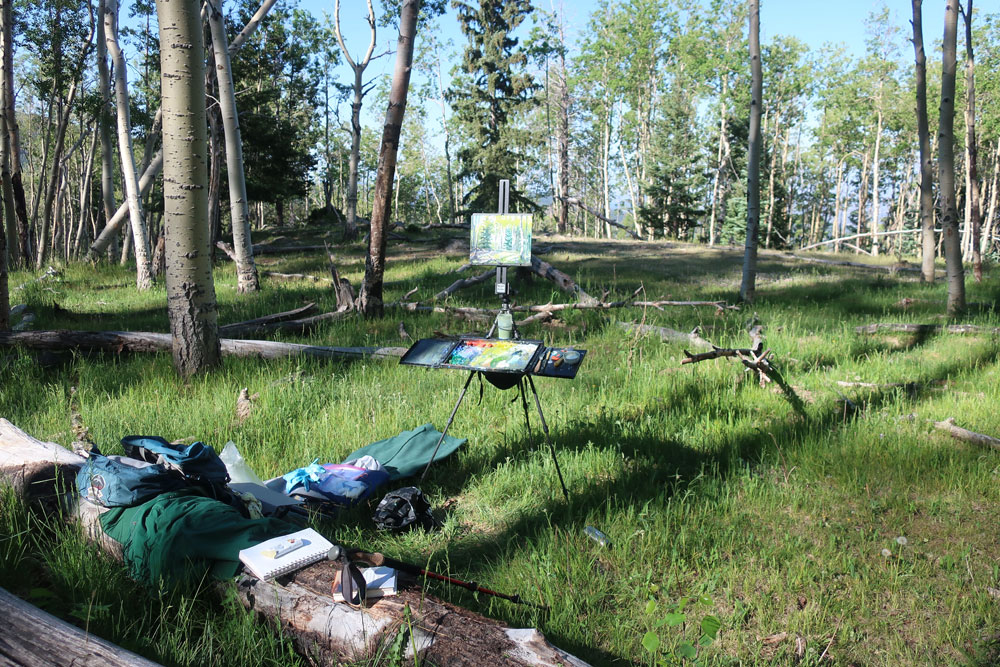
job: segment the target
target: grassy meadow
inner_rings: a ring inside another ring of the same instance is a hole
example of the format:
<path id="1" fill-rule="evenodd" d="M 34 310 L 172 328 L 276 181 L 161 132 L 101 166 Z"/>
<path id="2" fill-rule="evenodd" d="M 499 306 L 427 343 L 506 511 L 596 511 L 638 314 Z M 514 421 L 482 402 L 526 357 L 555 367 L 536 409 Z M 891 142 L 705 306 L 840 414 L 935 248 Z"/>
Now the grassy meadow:
<path id="1" fill-rule="evenodd" d="M 536 379 L 571 500 L 566 504 L 534 414 L 529 434 L 515 392 L 472 386 L 450 432 L 469 441 L 456 455 L 436 463 L 422 487 L 445 523 L 441 531 L 390 536 L 375 532 L 369 519 L 374 503 L 318 524 L 329 536 L 550 605 L 549 614 L 431 583 L 433 593 L 520 627 L 538 626 L 552 643 L 594 664 L 676 664 L 695 655 L 701 664 L 899 665 L 998 664 L 1000 648 L 1000 453 L 954 440 L 929 423 L 951 417 L 970 430 L 1000 436 L 1000 341 L 996 336 L 856 335 L 853 327 L 874 322 L 944 323 L 944 281 L 924 286 L 915 273 L 888 273 L 802 262 L 764 251 L 760 257 L 757 304 L 740 310 L 686 307 L 563 312 L 554 323 L 527 325 L 521 335 L 589 350 L 576 380 Z M 218 450 L 231 439 L 261 477 L 271 477 L 313 461 L 338 461 L 355 448 L 428 422 L 443 429 L 466 375 L 402 366 L 393 361 L 225 360 L 220 370 L 185 383 L 174 374 L 169 355 L 36 354 L 0 348 L 0 414 L 39 439 L 70 444 L 70 387 L 84 422 L 105 453 L 120 453 L 119 438 L 134 433 L 203 440 Z M 308 665 L 268 627 L 213 591 L 145 591 L 71 529 L 43 521 L 5 493 L 0 501 L 0 586 L 148 658 L 175 665 Z M 647 299 L 734 300 L 743 249 L 541 237 L 535 247 L 554 246 L 544 259 L 574 277 L 589 294 L 624 300 L 641 287 Z M 164 287 L 138 294 L 131 269 L 114 265 L 62 267 L 61 277 L 16 288 L 34 276 L 13 272 L 11 304 L 26 303 L 37 318 L 33 328 L 168 331 Z M 684 346 L 624 331 L 619 322 L 638 322 L 700 333 L 718 346 L 746 347 L 750 320 L 763 324 L 775 364 L 805 404 L 805 416 L 796 413 L 779 389 L 763 387 L 733 359 L 680 366 Z M 468 252 L 445 239 L 408 231 L 413 241 L 392 246 L 386 279 L 387 303 L 418 287 L 415 299 L 428 299 L 455 280 Z M 390 310 L 381 322 L 352 319 L 324 324 L 307 336 L 277 335 L 284 341 L 341 346 L 400 345 L 399 322 L 413 338 L 483 331 L 480 325 L 445 315 Z M 241 321 L 316 301 L 322 313 L 336 307 L 329 283 L 264 279 L 261 294 L 237 296 L 233 265 L 222 262 L 214 273 L 221 323 Z M 968 277 L 969 314 L 959 321 L 999 327 L 1000 272 L 991 267 L 980 285 Z M 258 257 L 260 270 L 328 275 L 324 253 Z M 570 301 L 552 283 L 537 278 L 513 283 L 520 304 Z M 358 286 L 365 265 L 362 247 L 334 248 L 341 274 Z M 449 304 L 495 307 L 490 281 L 456 293 Z M 243 386 L 259 395 L 246 422 L 237 422 L 234 401 Z M 588 524 L 601 529 L 614 544 L 605 549 L 583 533 Z M 317 242 L 305 233 L 281 242 Z M 375 662 L 398 664 L 398 656 L 382 655 Z"/>

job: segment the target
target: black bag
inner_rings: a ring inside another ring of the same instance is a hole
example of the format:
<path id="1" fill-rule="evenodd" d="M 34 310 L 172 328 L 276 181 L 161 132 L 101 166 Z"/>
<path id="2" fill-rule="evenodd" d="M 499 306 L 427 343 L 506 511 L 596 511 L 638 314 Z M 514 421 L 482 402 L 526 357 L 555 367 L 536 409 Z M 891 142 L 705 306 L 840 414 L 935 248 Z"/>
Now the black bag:
<path id="1" fill-rule="evenodd" d="M 405 487 L 389 493 L 381 500 L 372 517 L 378 530 L 388 530 L 399 531 L 419 526 L 429 530 L 440 527 L 440 522 L 431 514 L 430 505 L 420 490 L 416 487 Z"/>

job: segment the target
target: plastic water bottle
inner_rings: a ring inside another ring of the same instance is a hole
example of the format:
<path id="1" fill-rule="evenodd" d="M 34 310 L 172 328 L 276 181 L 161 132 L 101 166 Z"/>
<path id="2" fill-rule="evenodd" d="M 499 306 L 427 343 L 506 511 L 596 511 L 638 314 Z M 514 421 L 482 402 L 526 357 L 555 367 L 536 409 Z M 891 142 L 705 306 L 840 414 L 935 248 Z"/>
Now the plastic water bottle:
<path id="1" fill-rule="evenodd" d="M 592 526 L 586 526 L 584 530 L 587 536 L 602 546 L 610 548 L 611 546 L 611 541 L 603 532 Z"/>

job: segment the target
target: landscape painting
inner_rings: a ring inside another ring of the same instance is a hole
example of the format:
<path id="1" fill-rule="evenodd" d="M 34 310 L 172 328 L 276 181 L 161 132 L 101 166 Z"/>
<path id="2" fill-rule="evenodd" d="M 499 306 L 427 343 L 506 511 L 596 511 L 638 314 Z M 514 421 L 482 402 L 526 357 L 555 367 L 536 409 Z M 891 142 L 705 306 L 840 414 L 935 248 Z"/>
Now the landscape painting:
<path id="1" fill-rule="evenodd" d="M 470 262 L 475 265 L 531 266 L 532 214 L 473 214 L 471 225 L 471 237 Z"/>

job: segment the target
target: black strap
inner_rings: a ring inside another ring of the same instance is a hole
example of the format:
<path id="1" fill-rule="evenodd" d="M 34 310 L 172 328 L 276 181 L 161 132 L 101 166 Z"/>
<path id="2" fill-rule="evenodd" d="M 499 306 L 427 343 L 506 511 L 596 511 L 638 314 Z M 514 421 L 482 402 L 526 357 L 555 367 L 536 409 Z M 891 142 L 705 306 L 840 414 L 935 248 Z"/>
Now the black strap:
<path id="1" fill-rule="evenodd" d="M 359 568 L 350 560 L 345 557 L 341 559 L 341 590 L 346 603 L 357 608 L 365 602 L 366 596 L 367 586 L 363 576 Z"/>

